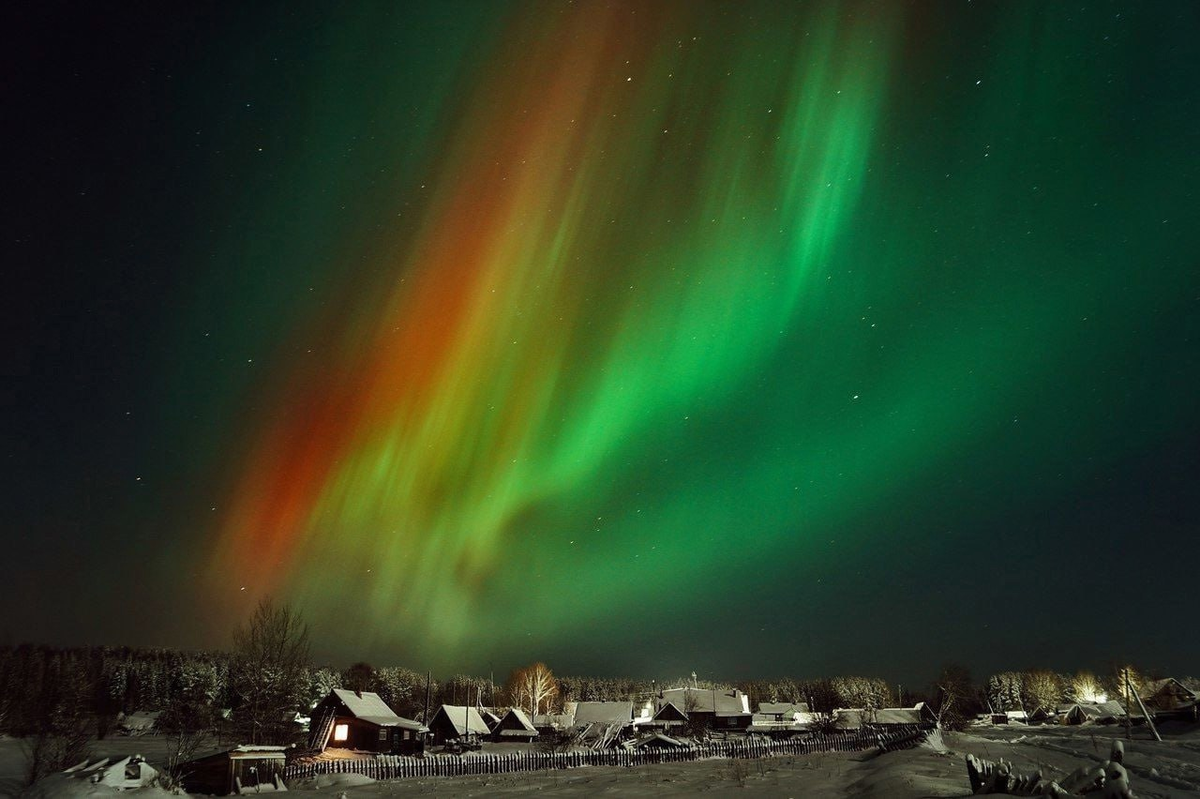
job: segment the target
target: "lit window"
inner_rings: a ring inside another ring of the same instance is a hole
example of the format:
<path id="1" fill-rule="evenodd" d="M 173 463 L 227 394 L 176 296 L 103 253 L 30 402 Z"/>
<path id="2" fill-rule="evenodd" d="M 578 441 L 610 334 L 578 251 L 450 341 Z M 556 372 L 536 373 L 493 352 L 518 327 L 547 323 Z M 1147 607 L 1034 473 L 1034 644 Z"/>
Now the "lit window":
<path id="1" fill-rule="evenodd" d="M 385 728 L 380 728 L 379 733 L 379 740 L 383 741 L 387 740 L 388 734 L 388 730 Z"/>
<path id="2" fill-rule="evenodd" d="M 337 724 L 335 727 L 333 736 L 335 741 L 343 742 L 348 740 L 348 724 Z"/>

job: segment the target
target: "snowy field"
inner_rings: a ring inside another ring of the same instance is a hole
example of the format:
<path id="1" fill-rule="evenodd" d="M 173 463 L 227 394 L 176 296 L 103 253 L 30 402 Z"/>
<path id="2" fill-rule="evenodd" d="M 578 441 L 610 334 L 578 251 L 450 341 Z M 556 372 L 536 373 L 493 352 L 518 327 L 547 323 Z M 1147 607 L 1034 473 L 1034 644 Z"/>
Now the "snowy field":
<path id="1" fill-rule="evenodd" d="M 927 746 L 882 755 L 837 753 L 756 760 L 714 760 L 691 763 L 650 765 L 633 768 L 594 768 L 506 775 L 419 779 L 374 783 L 353 775 L 331 775 L 290 788 L 301 796 L 394 797 L 438 796 L 457 797 L 513 796 L 533 792 L 544 797 L 733 795 L 763 797 L 861 797 L 881 799 L 916 799 L 920 797 L 966 797 L 970 793 L 963 757 L 968 752 L 986 758 L 1011 760 L 1022 772 L 1043 768 L 1048 775 L 1059 779 L 1079 767 L 1105 760 L 1113 737 L 1123 737 L 1121 728 L 1092 726 L 1070 727 L 985 727 L 946 736 L 946 753 Z M 1133 741 L 1126 741 L 1126 763 L 1134 779 L 1133 788 L 1139 797 L 1175 799 L 1200 795 L 1200 727 L 1165 728 L 1163 743 L 1153 742 L 1145 729 L 1137 730 Z M 113 738 L 95 743 L 95 752 L 108 755 L 142 754 L 158 766 L 165 751 L 165 740 L 147 735 L 139 738 Z M 0 740 L 0 796 L 14 796 L 19 790 L 23 756 L 20 740 Z"/>

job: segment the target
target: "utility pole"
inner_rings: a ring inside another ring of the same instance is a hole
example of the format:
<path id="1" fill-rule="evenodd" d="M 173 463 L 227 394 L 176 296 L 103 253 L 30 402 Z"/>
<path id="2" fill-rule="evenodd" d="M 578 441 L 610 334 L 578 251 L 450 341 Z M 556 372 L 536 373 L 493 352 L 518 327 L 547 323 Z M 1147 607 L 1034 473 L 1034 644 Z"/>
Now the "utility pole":
<path id="1" fill-rule="evenodd" d="M 1155 739 L 1160 742 L 1163 741 L 1159 733 L 1158 733 L 1152 717 L 1147 710 L 1137 691 L 1128 680 L 1128 672 L 1126 672 L 1126 679 L 1128 688 L 1136 700 L 1140 709 L 1145 717 Z"/>
<path id="2" fill-rule="evenodd" d="M 1126 701 L 1126 724 L 1127 740 L 1132 740 L 1132 728 L 1133 724 L 1132 713 L 1132 699 L 1130 695 L 1130 686 L 1131 684 L 1129 679 L 1128 668 L 1122 669 L 1123 681 L 1123 685 Z"/>
<path id="3" fill-rule="evenodd" d="M 431 671 L 427 673 L 427 684 L 426 688 L 424 713 L 422 721 L 423 724 L 428 725 L 429 721 L 429 715 L 431 695 Z"/>

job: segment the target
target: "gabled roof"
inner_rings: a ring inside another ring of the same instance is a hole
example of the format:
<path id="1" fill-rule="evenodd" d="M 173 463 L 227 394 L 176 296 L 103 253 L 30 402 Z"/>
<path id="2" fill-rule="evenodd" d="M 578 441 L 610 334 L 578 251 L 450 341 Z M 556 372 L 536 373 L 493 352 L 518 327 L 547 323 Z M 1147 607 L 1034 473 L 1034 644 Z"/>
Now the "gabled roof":
<path id="1" fill-rule="evenodd" d="M 713 713 L 717 716 L 728 716 L 749 715 L 748 697 L 739 690 L 727 691 L 709 689 L 679 688 L 662 690 L 661 695 L 662 700 L 671 702 L 685 712 Z"/>
<path id="2" fill-rule="evenodd" d="M 1193 698 L 1198 697 L 1196 689 L 1175 678 L 1166 678 L 1145 683 L 1139 692 L 1143 700 L 1151 699 L 1169 688 L 1171 693 L 1189 695 Z"/>
<path id="3" fill-rule="evenodd" d="M 633 718 L 633 702 L 627 701 L 623 702 L 577 702 L 574 720 L 574 725 L 595 724 L 609 724 L 618 722 L 625 723 L 631 722 Z"/>
<path id="4" fill-rule="evenodd" d="M 538 732 L 524 711 L 516 707 L 510 709 L 499 721 L 498 727 L 502 730 L 511 731 L 521 730 L 535 734 Z"/>
<path id="5" fill-rule="evenodd" d="M 682 748 L 688 745 L 680 740 L 661 733 L 656 733 L 651 736 L 637 741 L 634 745 L 635 750 L 647 747 L 678 748 Z"/>
<path id="6" fill-rule="evenodd" d="M 418 722 L 398 716 L 375 692 L 356 692 L 344 689 L 336 688 L 331 691 L 353 716 L 363 721 L 385 727 L 395 727 L 420 731 L 428 730 Z"/>
<path id="7" fill-rule="evenodd" d="M 477 710 L 473 707 L 442 705 L 434 716 L 435 721 L 439 715 L 445 715 L 458 735 L 473 734 L 486 734 L 490 730 Z"/>
<path id="8" fill-rule="evenodd" d="M 656 712 L 653 717 L 653 720 L 662 721 L 686 721 L 688 716 L 672 702 L 665 702 Z"/>

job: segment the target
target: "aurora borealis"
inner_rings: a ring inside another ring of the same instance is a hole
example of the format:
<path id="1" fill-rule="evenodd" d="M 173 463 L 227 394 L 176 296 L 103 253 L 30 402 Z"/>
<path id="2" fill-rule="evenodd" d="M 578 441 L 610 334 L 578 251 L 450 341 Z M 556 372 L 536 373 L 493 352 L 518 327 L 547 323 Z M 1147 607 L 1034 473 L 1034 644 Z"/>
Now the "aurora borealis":
<path id="1" fill-rule="evenodd" d="M 503 669 L 534 657 L 576 672 L 770 674 L 897 670 L 906 679 L 949 658 L 994 665 L 1005 647 L 1066 667 L 1120 655 L 1095 639 L 1113 617 L 1129 628 L 1128 648 L 1155 646 L 1168 666 L 1200 653 L 1136 622 L 1157 607 L 1189 607 L 1196 566 L 1170 553 L 1196 550 L 1197 334 L 1197 9 L 1190 4 L 892 3 L 533 3 L 200 7 L 184 19 L 145 9 L 111 30 L 117 42 L 76 47 L 48 14 L 28 81 L 30 161 L 16 183 L 32 196 L 18 243 L 30 298 L 21 314 L 10 550 L 33 565 L 8 590 L 35 610 L 6 635 L 125 636 L 113 617 L 145 614 L 137 643 L 218 644 L 256 598 L 270 593 L 301 606 L 326 657 L 444 669 Z M 65 563 L 80 588 L 72 615 L 38 577 Z M 1128 583 L 1142 587 L 1115 609 L 1107 599 Z M 1053 592 L 1068 574 L 1083 575 L 1070 595 Z M 85 58 L 106 66 L 80 77 Z"/>

